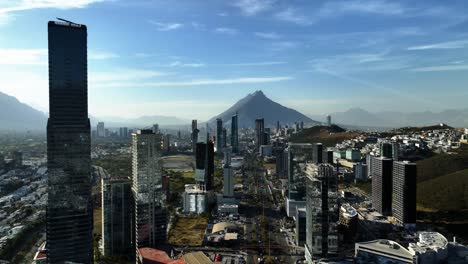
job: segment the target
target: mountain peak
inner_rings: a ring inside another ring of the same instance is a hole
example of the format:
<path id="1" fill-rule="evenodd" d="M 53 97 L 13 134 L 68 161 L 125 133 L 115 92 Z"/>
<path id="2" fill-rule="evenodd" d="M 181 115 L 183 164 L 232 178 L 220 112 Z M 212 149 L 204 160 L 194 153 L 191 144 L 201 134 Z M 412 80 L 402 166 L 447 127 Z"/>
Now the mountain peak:
<path id="1" fill-rule="evenodd" d="M 252 95 L 252 96 L 257 97 L 266 97 L 262 90 L 259 90 L 255 91 Z"/>

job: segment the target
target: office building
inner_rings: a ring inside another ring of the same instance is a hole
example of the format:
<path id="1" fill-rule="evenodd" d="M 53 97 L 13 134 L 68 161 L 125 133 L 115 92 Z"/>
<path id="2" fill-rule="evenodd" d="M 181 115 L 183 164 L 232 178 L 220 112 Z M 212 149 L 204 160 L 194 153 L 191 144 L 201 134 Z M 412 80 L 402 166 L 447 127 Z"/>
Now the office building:
<path id="1" fill-rule="evenodd" d="M 209 141 L 206 143 L 197 143 L 196 147 L 196 151 L 195 162 L 196 160 L 195 169 L 195 179 L 197 183 L 201 185 L 201 189 L 207 190 L 211 190 L 212 188 L 214 172 L 214 146 L 213 142 Z"/>
<path id="2" fill-rule="evenodd" d="M 5 157 L 4 155 L 0 153 L 0 170 L 4 169 L 5 167 Z"/>
<path id="3" fill-rule="evenodd" d="M 171 150 L 171 135 L 169 134 L 165 134 L 163 137 L 163 148 L 162 150 L 166 152 L 170 152 Z"/>
<path id="4" fill-rule="evenodd" d="M 257 149 L 258 148 L 262 145 L 266 145 L 265 134 L 264 119 L 262 118 L 260 119 L 256 119 L 255 122 L 255 127 L 256 136 L 255 141 Z"/>
<path id="5" fill-rule="evenodd" d="M 450 261 L 448 261 L 449 249 L 448 250 L 449 245 L 448 240 L 441 234 L 437 232 L 418 232 L 418 241 L 415 243 L 409 243 L 408 249 L 411 254 L 417 256 L 418 264 L 446 263 L 453 263 Z M 467 261 L 466 254 L 460 254 L 460 257 L 464 257 Z M 454 251 L 451 255 L 457 255 Z M 462 263 L 460 262 L 456 262 L 451 259 L 454 263 Z"/>
<path id="6" fill-rule="evenodd" d="M 132 183 L 131 179 L 127 178 L 107 178 L 102 180 L 101 189 L 102 187 L 102 237 L 103 255 L 107 257 L 112 256 L 133 256 L 135 252 L 135 248 L 133 242 L 133 234 L 134 230 L 133 225 L 134 213 L 133 209 L 134 205 L 133 197 L 131 189 Z"/>
<path id="7" fill-rule="evenodd" d="M 296 244 L 299 246 L 304 246 L 304 245 L 306 241 L 307 228 L 306 221 L 306 209 L 304 208 L 298 208 L 296 214 L 295 218 L 296 226 Z"/>
<path id="8" fill-rule="evenodd" d="M 153 133 L 160 133 L 160 131 L 159 124 L 153 124 L 153 125 L 152 129 Z"/>
<path id="9" fill-rule="evenodd" d="M 192 130 L 191 135 L 192 149 L 193 153 L 196 153 L 196 144 L 198 143 L 198 139 L 199 129 L 197 127 L 197 120 L 192 120 Z"/>
<path id="10" fill-rule="evenodd" d="M 353 164 L 354 177 L 356 180 L 365 181 L 368 179 L 367 173 L 368 173 L 367 169 L 367 165 L 360 162 Z"/>
<path id="11" fill-rule="evenodd" d="M 361 153 L 359 149 L 355 148 L 350 148 L 346 150 L 346 159 L 349 161 L 360 161 L 361 159 Z"/>
<path id="12" fill-rule="evenodd" d="M 227 129 L 225 128 L 223 128 L 222 133 L 222 148 L 226 148 L 227 146 Z"/>
<path id="13" fill-rule="evenodd" d="M 386 158 L 393 158 L 393 153 L 392 144 L 388 142 L 381 142 L 380 145 L 380 156 Z"/>
<path id="14" fill-rule="evenodd" d="M 223 196 L 226 197 L 233 197 L 234 195 L 234 186 L 233 169 L 231 165 L 231 151 L 233 151 L 229 148 L 226 148 L 224 152 L 224 163 L 223 167 L 224 173 Z"/>
<path id="15" fill-rule="evenodd" d="M 128 138 L 129 136 L 128 132 L 128 128 L 126 127 L 120 127 L 119 130 L 119 137 L 124 138 Z"/>
<path id="16" fill-rule="evenodd" d="M 390 143 L 392 144 L 392 158 L 396 161 L 400 160 L 399 159 L 399 146 L 398 142 L 394 142 Z"/>
<path id="17" fill-rule="evenodd" d="M 222 153 L 224 147 L 223 144 L 223 123 L 222 119 L 219 119 L 219 117 L 216 121 L 216 141 L 217 151 L 218 153 Z"/>
<path id="18" fill-rule="evenodd" d="M 305 171 L 306 163 L 312 161 L 313 151 L 313 145 L 308 143 L 289 143 L 287 152 L 288 156 L 288 198 L 291 200 L 301 201 L 305 201 Z"/>
<path id="19" fill-rule="evenodd" d="M 183 202 L 183 212 L 188 213 L 201 214 L 206 212 L 208 208 L 208 198 L 207 191 L 201 188 L 199 184 L 186 184 L 185 187 L 185 191 L 182 198 Z"/>
<path id="20" fill-rule="evenodd" d="M 280 123 L 281 122 L 277 121 L 276 126 L 276 133 L 278 134 L 279 133 L 281 129 Z"/>
<path id="21" fill-rule="evenodd" d="M 132 190 L 135 202 L 135 244 L 136 248 L 145 247 L 155 247 L 165 242 L 167 233 L 167 224 L 166 197 L 162 187 L 161 143 L 162 139 L 160 134 L 156 134 L 151 130 L 139 130 L 132 135 Z"/>
<path id="22" fill-rule="evenodd" d="M 98 122 L 97 127 L 97 137 L 105 137 L 106 135 L 105 131 L 105 127 L 104 122 Z"/>
<path id="23" fill-rule="evenodd" d="M 307 263 L 312 264 L 314 256 L 325 257 L 338 254 L 338 233 L 337 229 L 339 218 L 338 196 L 337 187 L 337 176 L 332 165 L 328 164 L 309 164 L 307 168 L 307 175 L 306 184 L 307 188 L 306 209 L 306 236 L 305 255 Z"/>
<path id="24" fill-rule="evenodd" d="M 235 154 L 239 154 L 239 144 L 238 125 L 238 114 L 236 113 L 233 117 L 232 115 L 231 128 L 231 142 L 232 152 Z"/>
<path id="25" fill-rule="evenodd" d="M 46 210 L 46 232 L 49 263 L 75 262 L 80 263 L 93 263 L 93 206 L 91 194 L 92 181 L 91 172 L 90 123 L 88 116 L 87 79 L 87 26 L 61 21 L 49 21 L 48 26 L 49 74 L 49 117 L 47 127 L 48 190 L 48 200 Z"/>
<path id="26" fill-rule="evenodd" d="M 304 128 L 304 123 L 302 120 L 300 123 L 300 130 L 302 131 Z"/>
<path id="27" fill-rule="evenodd" d="M 415 226 L 416 222 L 416 193 L 417 171 L 416 163 L 411 163 L 404 161 L 398 162 L 394 161 L 393 164 L 393 186 L 392 209 L 392 214 L 400 224 L 407 226 Z"/>
<path id="28" fill-rule="evenodd" d="M 334 164 L 334 151 L 332 150 L 327 150 L 323 153 L 325 154 L 325 158 L 324 161 L 325 163 Z"/>
<path id="29" fill-rule="evenodd" d="M 327 121 L 327 126 L 330 127 L 332 123 L 331 116 L 332 115 L 327 115 L 327 119 L 326 117 Z"/>
<path id="30" fill-rule="evenodd" d="M 23 153 L 20 151 L 13 151 L 12 154 L 12 161 L 14 166 L 12 167 L 18 168 L 22 167 L 23 163 Z"/>
<path id="31" fill-rule="evenodd" d="M 372 167 L 372 207 L 382 214 L 382 215 L 389 216 L 391 215 L 392 199 L 392 171 L 393 163 L 392 159 L 381 157 L 375 157 L 371 159 Z"/>
<path id="32" fill-rule="evenodd" d="M 313 163 L 318 164 L 323 163 L 323 147 L 322 143 L 316 143 L 314 144 L 313 145 L 313 154 L 312 158 Z"/>

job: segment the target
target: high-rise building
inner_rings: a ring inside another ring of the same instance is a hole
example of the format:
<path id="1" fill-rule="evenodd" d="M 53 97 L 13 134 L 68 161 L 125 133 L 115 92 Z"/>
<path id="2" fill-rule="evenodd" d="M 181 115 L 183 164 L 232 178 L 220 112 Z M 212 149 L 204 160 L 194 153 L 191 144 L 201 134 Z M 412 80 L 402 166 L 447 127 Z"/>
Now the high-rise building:
<path id="1" fill-rule="evenodd" d="M 265 134 L 264 120 L 262 117 L 261 119 L 257 119 L 255 120 L 256 130 L 255 128 L 256 133 L 256 137 L 255 142 L 258 149 L 261 145 L 266 145 Z"/>
<path id="2" fill-rule="evenodd" d="M 397 142 L 393 142 L 391 143 L 392 145 L 392 158 L 396 161 L 400 160 L 399 159 L 399 144 Z"/>
<path id="3" fill-rule="evenodd" d="M 302 120 L 300 123 L 300 130 L 302 131 L 304 128 L 304 123 Z"/>
<path id="4" fill-rule="evenodd" d="M 162 187 L 161 143 L 162 139 L 160 134 L 156 134 L 151 130 L 139 130 L 132 135 L 132 190 L 135 202 L 135 244 L 137 248 L 144 247 L 155 247 L 166 241 L 167 235 L 167 224 L 166 197 Z"/>
<path id="5" fill-rule="evenodd" d="M 129 134 L 128 133 L 128 128 L 126 127 L 120 127 L 119 130 L 119 137 L 124 138 L 128 138 Z"/>
<path id="6" fill-rule="evenodd" d="M 197 125 L 197 120 L 192 120 L 192 134 L 191 132 L 192 149 L 193 153 L 196 153 L 196 145 L 198 141 L 199 128 L 198 130 Z"/>
<path id="7" fill-rule="evenodd" d="M 396 218 L 398 222 L 404 225 L 416 225 L 416 193 L 417 167 L 415 163 L 410 163 L 406 161 L 400 161 L 402 162 L 395 161 L 393 164 L 393 186 L 392 209 L 392 215 Z"/>
<path id="8" fill-rule="evenodd" d="M 232 115 L 231 128 L 231 143 L 232 151 L 234 154 L 238 154 L 239 152 L 239 145 L 238 126 L 238 114 L 236 113 L 233 117 Z"/>
<path id="9" fill-rule="evenodd" d="M 227 129 L 225 128 L 223 128 L 222 133 L 222 148 L 226 148 L 227 146 Z"/>
<path id="10" fill-rule="evenodd" d="M 219 119 L 216 120 L 216 141 L 217 151 L 218 153 L 222 153 L 223 147 L 224 149 L 223 142 L 223 123 L 222 119 L 217 118 Z"/>
<path id="11" fill-rule="evenodd" d="M 313 151 L 312 158 L 313 163 L 318 164 L 323 163 L 323 147 L 322 143 L 316 143 L 314 144 L 313 145 Z"/>
<path id="12" fill-rule="evenodd" d="M 195 179 L 202 187 L 201 189 L 207 190 L 211 190 L 212 188 L 214 172 L 214 146 L 213 142 L 209 141 L 206 143 L 197 143 L 196 148 L 196 154 L 195 158 L 196 166 L 196 172 Z"/>
<path id="13" fill-rule="evenodd" d="M 1 152 L 0 154 L 0 170 L 2 170 L 5 166 L 5 157 Z"/>
<path id="14" fill-rule="evenodd" d="M 327 119 L 326 117 L 327 121 L 327 126 L 329 126 L 329 128 L 332 124 L 332 120 L 331 115 L 327 115 Z"/>
<path id="15" fill-rule="evenodd" d="M 391 215 L 392 209 L 392 176 L 393 160 L 388 158 L 380 157 L 374 157 L 371 159 L 372 167 L 372 207 L 382 214 L 387 216 Z"/>
<path id="16" fill-rule="evenodd" d="M 234 195 L 234 184 L 233 173 L 233 169 L 231 165 L 231 150 L 230 148 L 226 148 L 224 152 L 224 164 L 223 168 L 224 172 L 223 197 L 233 197 Z"/>
<path id="17" fill-rule="evenodd" d="M 110 178 L 102 179 L 102 236 L 103 256 L 133 256 L 135 252 L 135 248 L 133 244 L 133 234 L 134 230 L 133 225 L 134 213 L 133 209 L 134 205 L 133 197 L 131 189 L 132 183 L 131 179 L 127 178 L 118 178 L 114 179 Z"/>
<path id="18" fill-rule="evenodd" d="M 328 164 L 309 164 L 306 171 L 307 175 L 307 179 L 306 220 L 306 238 L 305 255 L 307 263 L 313 264 L 313 256 L 320 256 L 325 257 L 331 255 L 336 255 L 338 252 L 338 233 L 337 229 L 339 218 L 338 193 L 337 188 L 337 176 L 332 165 Z"/>
<path id="19" fill-rule="evenodd" d="M 163 151 L 168 152 L 172 151 L 171 150 L 171 135 L 169 134 L 165 134 L 163 137 Z"/>
<path id="20" fill-rule="evenodd" d="M 48 190 L 48 201 L 46 211 L 46 231 L 49 263 L 62 263 L 66 262 L 85 263 L 93 263 L 93 206 L 91 194 L 92 181 L 91 168 L 90 123 L 88 116 L 87 79 L 87 27 L 83 25 L 62 21 L 49 21 L 48 26 L 49 74 L 49 117 L 47 127 Z"/>
<path id="21" fill-rule="evenodd" d="M 159 124 L 153 124 L 153 125 L 152 129 L 153 133 L 160 133 L 160 131 Z"/>
<path id="22" fill-rule="evenodd" d="M 97 136 L 100 137 L 105 137 L 106 135 L 105 130 L 105 126 L 104 122 L 98 122 L 97 127 Z"/>
<path id="23" fill-rule="evenodd" d="M 279 133 L 281 129 L 280 124 L 279 120 L 278 122 L 277 120 L 276 127 L 276 133 Z"/>
<path id="24" fill-rule="evenodd" d="M 12 160 L 15 168 L 18 168 L 22 166 L 23 164 L 23 153 L 20 151 L 14 151 L 12 154 Z"/>
<path id="25" fill-rule="evenodd" d="M 383 142 L 381 143 L 380 144 L 380 156 L 382 157 L 389 158 L 393 158 L 393 155 L 392 144 L 388 142 Z"/>

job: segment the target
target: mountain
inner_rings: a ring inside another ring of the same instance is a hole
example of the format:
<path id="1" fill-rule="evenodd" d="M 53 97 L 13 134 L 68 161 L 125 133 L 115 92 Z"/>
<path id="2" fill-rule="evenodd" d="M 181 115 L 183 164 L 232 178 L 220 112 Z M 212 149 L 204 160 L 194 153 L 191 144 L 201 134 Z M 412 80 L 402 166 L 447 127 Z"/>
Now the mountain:
<path id="1" fill-rule="evenodd" d="M 315 126 L 303 130 L 298 133 L 292 135 L 289 141 L 295 143 L 322 143 L 326 147 L 334 147 L 338 143 L 354 138 L 360 135 L 361 133 L 350 131 L 346 131 L 346 129 L 336 125 L 331 125 L 330 127 L 326 126 Z"/>
<path id="2" fill-rule="evenodd" d="M 406 113 L 398 111 L 384 111 L 372 113 L 360 108 L 352 108 L 344 112 L 336 112 L 331 114 L 333 123 L 358 126 L 391 127 L 395 128 L 409 126 L 425 126 L 443 123 L 456 127 L 463 127 L 468 125 L 468 109 L 457 109 L 459 110 L 452 109 L 439 112 L 426 111 L 422 112 L 412 112 Z M 325 119 L 322 116 L 319 120 Z M 313 118 L 318 118 L 315 116 L 310 116 Z"/>
<path id="3" fill-rule="evenodd" d="M 286 107 L 269 99 L 262 91 L 257 91 L 248 95 L 240 100 L 224 112 L 212 118 L 208 122 L 214 124 L 217 118 L 221 118 L 225 124 L 230 124 L 232 116 L 237 112 L 238 116 L 239 127 L 255 127 L 255 119 L 260 118 L 265 118 L 265 126 L 275 125 L 278 120 L 283 124 L 291 124 L 302 121 L 309 124 L 317 124 L 318 122 L 313 120 L 297 111 Z"/>
<path id="4" fill-rule="evenodd" d="M 22 103 L 12 96 L 0 92 L 0 130 L 37 130 L 46 131 L 47 117 L 44 113 L 37 110 L 26 104 Z"/>

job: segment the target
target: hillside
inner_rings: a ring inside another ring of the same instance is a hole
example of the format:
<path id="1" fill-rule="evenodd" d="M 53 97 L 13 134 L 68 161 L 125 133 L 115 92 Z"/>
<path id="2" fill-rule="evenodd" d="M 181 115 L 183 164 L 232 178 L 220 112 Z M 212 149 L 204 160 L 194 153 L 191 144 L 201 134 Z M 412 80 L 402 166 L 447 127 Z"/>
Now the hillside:
<path id="1" fill-rule="evenodd" d="M 421 182 L 429 180 L 459 171 L 463 170 L 468 169 L 468 151 L 463 151 L 457 155 L 449 154 L 439 154 L 427 159 L 422 160 L 417 162 L 418 176 L 418 182 Z"/>
<path id="2" fill-rule="evenodd" d="M 26 104 L 22 103 L 14 97 L 0 92 L 0 130 L 40 130 L 45 132 L 46 128 L 47 121 L 47 117 L 44 113 L 37 110 L 33 108 Z"/>
<path id="3" fill-rule="evenodd" d="M 284 106 L 278 103 L 273 101 L 267 97 L 265 95 L 262 91 L 256 91 L 256 92 L 248 95 L 237 102 L 231 107 L 222 113 L 210 119 L 208 122 L 214 124 L 217 118 L 222 119 L 225 124 L 230 124 L 232 116 L 238 113 L 238 119 L 239 127 L 254 127 L 255 119 L 260 118 L 265 118 L 265 126 L 269 126 L 274 124 L 278 121 L 283 124 L 290 124 L 302 121 L 311 124 L 319 124 L 315 121 L 295 110 Z"/>
<path id="4" fill-rule="evenodd" d="M 334 147 L 337 143 L 341 143 L 342 141 L 354 138 L 361 134 L 356 132 L 349 132 L 342 128 L 336 125 L 329 126 L 315 126 L 304 130 L 298 133 L 291 136 L 290 142 L 297 143 L 322 143 L 326 147 Z"/>
<path id="5" fill-rule="evenodd" d="M 444 211 L 468 209 L 468 169 L 464 169 L 425 181 L 418 184 L 417 199 L 419 204 L 425 207 Z"/>
<path id="6" fill-rule="evenodd" d="M 445 129 L 452 129 L 454 128 L 445 124 L 438 124 L 436 125 L 427 126 L 419 127 L 404 127 L 393 130 L 390 132 L 401 134 L 399 133 L 406 134 L 420 132 L 425 131 Z"/>

